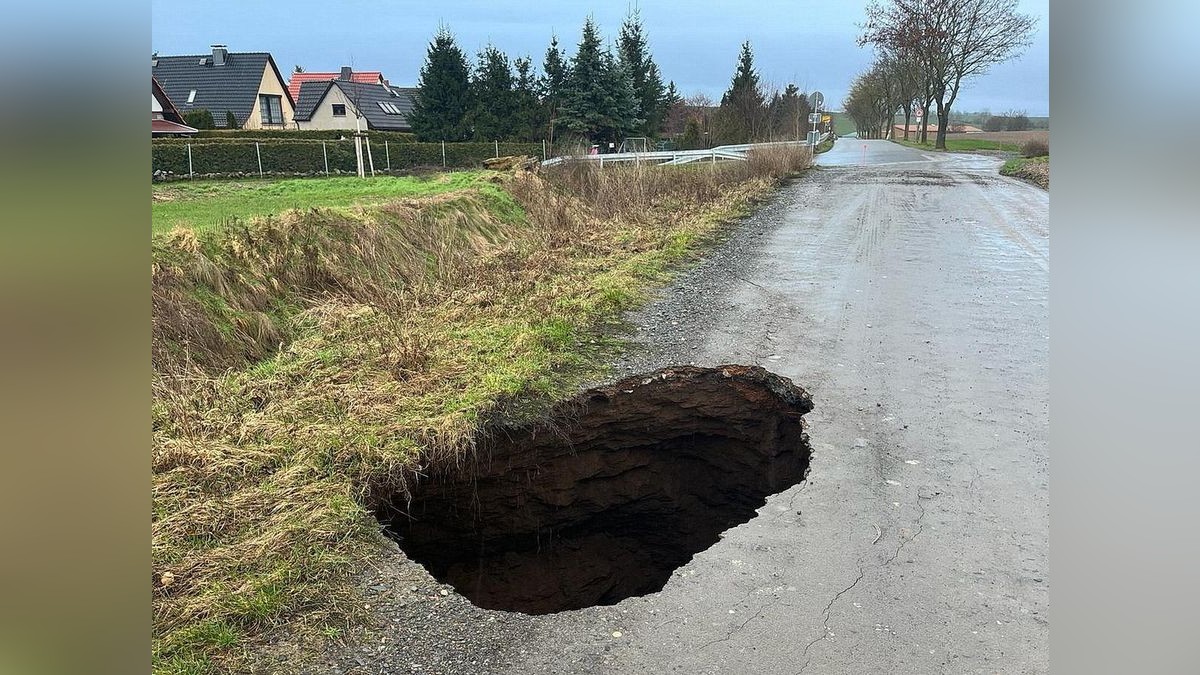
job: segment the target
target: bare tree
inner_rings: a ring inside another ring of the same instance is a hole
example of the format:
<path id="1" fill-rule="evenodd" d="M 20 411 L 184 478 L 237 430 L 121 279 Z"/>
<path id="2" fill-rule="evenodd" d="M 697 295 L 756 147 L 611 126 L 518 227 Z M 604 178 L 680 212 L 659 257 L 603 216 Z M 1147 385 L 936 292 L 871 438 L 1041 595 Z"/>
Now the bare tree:
<path id="1" fill-rule="evenodd" d="M 926 77 L 925 93 L 937 107 L 938 127 L 935 147 L 943 149 L 951 110 L 964 81 L 984 73 L 993 65 L 1015 58 L 1030 44 L 1036 22 L 1033 16 L 1017 13 L 1017 0 L 886 0 L 886 4 L 874 3 L 867 8 L 867 19 L 859 44 L 875 44 L 886 50 L 910 54 L 920 63 Z"/>

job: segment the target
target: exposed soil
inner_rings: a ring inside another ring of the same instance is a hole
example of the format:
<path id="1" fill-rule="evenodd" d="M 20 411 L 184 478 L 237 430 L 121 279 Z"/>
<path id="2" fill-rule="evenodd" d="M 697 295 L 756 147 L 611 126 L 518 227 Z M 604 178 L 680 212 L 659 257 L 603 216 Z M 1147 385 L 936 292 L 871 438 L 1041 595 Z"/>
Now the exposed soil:
<path id="1" fill-rule="evenodd" d="M 802 481 L 811 458 L 802 416 L 813 408 L 809 394 L 789 381 L 758 367 L 726 365 L 714 368 L 672 367 L 585 392 L 557 408 L 547 420 L 532 428 L 500 430 L 483 443 L 475 463 L 431 478 L 415 490 L 411 502 L 399 496 L 384 518 L 405 553 L 480 607 L 540 614 L 614 603 L 660 590 L 677 568 L 716 542 L 723 531 L 752 518 L 768 496 Z"/>

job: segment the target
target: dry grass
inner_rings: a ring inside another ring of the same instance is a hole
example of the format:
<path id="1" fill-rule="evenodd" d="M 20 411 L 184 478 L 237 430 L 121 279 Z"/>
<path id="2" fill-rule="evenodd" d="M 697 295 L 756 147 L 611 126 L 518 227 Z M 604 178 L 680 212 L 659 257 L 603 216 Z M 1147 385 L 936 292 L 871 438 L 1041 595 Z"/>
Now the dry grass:
<path id="1" fill-rule="evenodd" d="M 1021 178 L 1048 190 L 1050 182 L 1049 159 L 1048 155 L 1026 158 L 1015 158 L 1006 162 L 1000 169 L 1000 174 Z"/>
<path id="2" fill-rule="evenodd" d="M 404 491 L 417 474 L 461 461 L 472 452 L 475 435 L 498 415 L 519 419 L 532 416 L 597 372 L 609 344 L 591 345 L 605 323 L 614 320 L 730 216 L 741 212 L 785 173 L 805 166 L 805 156 L 763 156 L 753 162 L 683 168 L 569 166 L 541 177 L 525 174 L 438 198 L 369 208 L 350 215 L 320 211 L 248 223 L 223 232 L 165 235 L 154 239 L 153 590 L 155 670 L 164 673 L 235 672 L 280 624 L 307 627 L 314 639 L 353 618 L 355 570 L 377 553 L 381 534 L 371 511 L 382 499 Z"/>

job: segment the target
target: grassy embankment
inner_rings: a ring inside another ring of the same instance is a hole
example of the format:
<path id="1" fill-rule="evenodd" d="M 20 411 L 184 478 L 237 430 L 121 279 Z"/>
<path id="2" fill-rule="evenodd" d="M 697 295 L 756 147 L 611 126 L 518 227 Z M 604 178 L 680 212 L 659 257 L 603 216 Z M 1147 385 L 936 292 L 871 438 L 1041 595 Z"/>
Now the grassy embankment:
<path id="1" fill-rule="evenodd" d="M 1031 182 L 1045 189 L 1049 190 L 1049 155 L 1037 157 L 1025 158 L 1014 158 L 1006 161 L 999 171 L 1002 175 L 1017 177 Z"/>
<path id="2" fill-rule="evenodd" d="M 153 237 L 153 645 L 155 670 L 164 674 L 242 671 L 276 628 L 286 624 L 317 645 L 355 623 L 355 573 L 384 549 L 372 509 L 431 465 L 454 465 L 472 452 L 474 437 L 494 419 L 526 420 L 603 370 L 618 317 L 732 217 L 743 213 L 782 178 L 808 162 L 801 151 L 745 161 L 686 167 L 569 167 L 544 175 L 451 176 L 462 187 L 443 194 L 347 209 L 318 208 L 256 219 L 230 221 L 218 210 L 219 227 L 162 231 Z M 221 197 L 240 204 L 238 190 Z"/>

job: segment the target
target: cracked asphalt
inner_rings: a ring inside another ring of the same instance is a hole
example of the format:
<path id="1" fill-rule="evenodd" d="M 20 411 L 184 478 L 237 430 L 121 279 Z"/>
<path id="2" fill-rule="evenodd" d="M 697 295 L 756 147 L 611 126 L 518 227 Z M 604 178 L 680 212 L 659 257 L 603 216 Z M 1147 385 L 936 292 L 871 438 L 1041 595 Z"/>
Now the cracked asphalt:
<path id="1" fill-rule="evenodd" d="M 381 588 L 381 621 L 406 629 L 327 665 L 335 672 L 664 673 L 1041 673 L 1049 670 L 1049 382 L 1049 195 L 1039 188 L 996 174 L 1001 160 L 984 155 L 926 154 L 888 142 L 843 139 L 812 169 L 730 232 L 727 239 L 632 318 L 641 345 L 617 367 L 636 372 L 673 364 L 759 364 L 809 389 L 816 407 L 807 417 L 814 454 L 808 480 L 770 498 L 757 515 L 679 569 L 661 592 L 611 605 L 536 617 L 477 609 L 400 555 Z"/>

